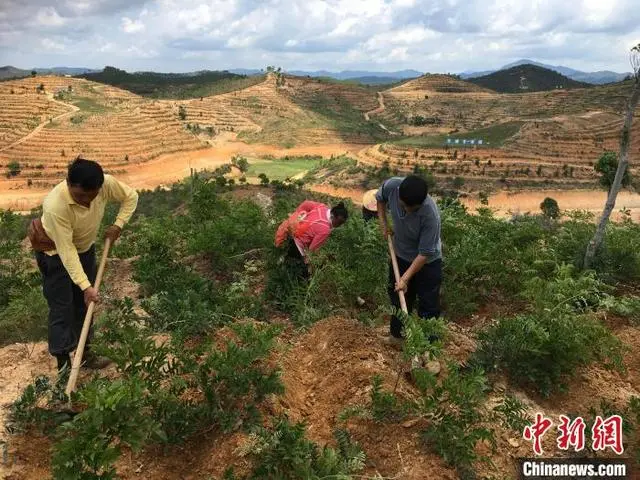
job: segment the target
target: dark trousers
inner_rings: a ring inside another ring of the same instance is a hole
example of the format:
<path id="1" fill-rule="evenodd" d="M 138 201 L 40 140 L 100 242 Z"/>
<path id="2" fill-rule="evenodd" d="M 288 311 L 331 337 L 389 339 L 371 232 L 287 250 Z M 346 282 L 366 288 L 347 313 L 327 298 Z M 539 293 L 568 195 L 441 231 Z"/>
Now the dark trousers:
<path id="1" fill-rule="evenodd" d="M 286 260 L 289 270 L 293 275 L 306 280 L 309 279 L 310 274 L 307 266 L 302 255 L 298 249 L 293 239 L 289 238 L 288 241 L 288 247 L 287 251 Z"/>
<path id="2" fill-rule="evenodd" d="M 440 259 L 424 265 L 423 268 L 414 275 L 409 282 L 405 297 L 409 313 L 412 312 L 415 304 L 416 296 L 418 301 L 418 316 L 422 319 L 436 318 L 440 316 L 440 288 L 442 280 L 442 260 Z M 400 310 L 400 302 L 398 293 L 395 290 L 396 281 L 391 262 L 389 263 L 389 273 L 388 292 L 392 304 L 396 309 Z M 390 331 L 391 335 L 398 338 L 402 338 L 402 321 L 395 315 L 393 315 L 390 324 Z M 401 277 L 409 268 L 411 263 L 396 256 L 398 263 L 399 271 Z"/>
<path id="3" fill-rule="evenodd" d="M 87 309 L 84 300 L 84 295 L 78 286 L 73 283 L 59 256 L 48 256 L 41 252 L 36 252 L 37 264 L 42 275 L 43 287 L 43 292 L 49 306 L 48 327 L 48 343 L 50 355 L 58 356 L 69 354 L 77 347 Z M 93 286 L 95 282 L 97 271 L 95 249 L 95 244 L 86 252 L 79 255 L 83 269 Z"/>

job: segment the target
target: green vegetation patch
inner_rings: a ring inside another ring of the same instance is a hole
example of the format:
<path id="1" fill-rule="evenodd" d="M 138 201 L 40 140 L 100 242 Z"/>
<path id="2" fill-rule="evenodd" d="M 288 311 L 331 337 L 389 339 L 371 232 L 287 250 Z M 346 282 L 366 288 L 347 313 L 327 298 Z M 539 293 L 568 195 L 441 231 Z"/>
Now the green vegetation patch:
<path id="1" fill-rule="evenodd" d="M 463 140 L 468 139 L 483 140 L 483 146 L 496 147 L 500 147 L 510 138 L 520 131 L 523 122 L 514 121 L 498 124 L 492 126 L 463 133 L 430 135 L 416 136 L 404 138 L 394 142 L 399 145 L 403 145 L 421 147 L 442 147 L 447 144 L 447 138 Z M 471 147 L 476 145 L 452 144 L 450 148 L 458 148 Z"/>
<path id="2" fill-rule="evenodd" d="M 94 81 L 110 85 L 130 91 L 136 94 L 153 98 L 180 99 L 185 99 L 209 96 L 225 93 L 249 87 L 262 82 L 265 77 L 261 75 L 251 76 L 239 75 L 224 71 L 206 71 L 189 74 L 142 72 L 131 73 L 112 67 L 106 67 L 102 72 L 86 74 L 81 77 Z"/>
<path id="3" fill-rule="evenodd" d="M 269 179 L 280 180 L 284 180 L 313 169 L 319 165 L 322 161 L 322 157 L 316 156 L 292 157 L 287 156 L 281 159 L 273 160 L 254 160 L 249 162 L 249 168 L 247 172 L 247 176 L 252 177 L 257 177 L 261 174 L 266 175 Z"/>

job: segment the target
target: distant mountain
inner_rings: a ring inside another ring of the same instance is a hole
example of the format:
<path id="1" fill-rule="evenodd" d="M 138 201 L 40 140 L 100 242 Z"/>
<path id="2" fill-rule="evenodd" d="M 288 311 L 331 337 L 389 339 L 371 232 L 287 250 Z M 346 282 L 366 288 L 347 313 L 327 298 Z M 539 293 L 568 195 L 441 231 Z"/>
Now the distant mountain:
<path id="1" fill-rule="evenodd" d="M 584 88 L 592 85 L 576 81 L 569 78 L 553 70 L 530 64 L 515 66 L 505 70 L 500 70 L 491 74 L 475 78 L 467 79 L 471 83 L 503 93 L 520 93 L 563 89 Z"/>
<path id="2" fill-rule="evenodd" d="M 359 83 L 365 85 L 389 85 L 403 81 L 408 79 L 402 78 L 387 77 L 373 76 L 365 76 L 359 77 L 350 78 L 346 81 Z"/>
<path id="3" fill-rule="evenodd" d="M 31 71 L 21 69 L 11 66 L 4 66 L 0 68 L 0 79 L 22 78 L 30 75 Z"/>
<path id="4" fill-rule="evenodd" d="M 259 69 L 249 69 L 239 68 L 237 69 L 232 69 L 228 70 L 230 74 L 231 73 L 239 75 L 245 75 L 249 76 L 254 75 L 259 75 L 264 73 L 265 72 Z"/>
<path id="5" fill-rule="evenodd" d="M 21 69 L 11 66 L 0 67 L 0 79 L 19 78 L 30 76 L 33 69 L 40 75 L 81 75 L 87 73 L 97 72 L 100 70 L 96 70 L 87 68 L 61 67 L 27 69 Z"/>
<path id="6" fill-rule="evenodd" d="M 623 80 L 631 73 L 620 73 L 609 71 L 586 72 L 573 69 L 568 67 L 548 65 L 527 59 L 522 59 L 504 66 L 498 70 L 493 70 L 477 72 L 467 71 L 460 74 L 461 78 L 466 79 L 475 78 L 488 75 L 500 70 L 506 70 L 514 67 L 528 64 L 552 70 L 561 74 L 575 81 L 597 84 L 615 83 Z"/>
<path id="7" fill-rule="evenodd" d="M 88 73 L 93 73 L 101 71 L 94 69 L 79 67 L 53 67 L 51 68 L 35 68 L 36 72 L 40 74 L 66 75 L 73 75 L 71 76 L 82 75 Z"/>
<path id="8" fill-rule="evenodd" d="M 391 72 L 359 71 L 348 71 L 334 72 L 322 70 L 318 71 L 305 71 L 294 70 L 285 72 L 290 74 L 299 76 L 322 77 L 327 77 L 339 80 L 349 80 L 366 77 L 373 77 L 400 80 L 420 77 L 424 73 L 413 70 L 406 70 Z"/>

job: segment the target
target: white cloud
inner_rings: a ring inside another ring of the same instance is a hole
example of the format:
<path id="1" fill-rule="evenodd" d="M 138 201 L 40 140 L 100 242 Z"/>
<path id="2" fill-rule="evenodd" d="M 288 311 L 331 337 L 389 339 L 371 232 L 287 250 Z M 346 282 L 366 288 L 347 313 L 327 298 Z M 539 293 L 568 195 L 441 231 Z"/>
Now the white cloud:
<path id="1" fill-rule="evenodd" d="M 46 7 L 39 11 L 36 17 L 36 23 L 41 26 L 54 27 L 59 27 L 65 24 L 66 22 L 58 13 L 55 8 L 51 7 Z"/>
<path id="2" fill-rule="evenodd" d="M 131 45 L 133 46 L 128 47 L 126 51 L 130 56 L 140 58 L 152 58 L 157 56 L 158 54 L 157 52 L 151 49 L 144 49 L 139 47 L 135 45 Z"/>
<path id="3" fill-rule="evenodd" d="M 113 0 L 0 0 L 0 55 L 6 63 L 29 66 L 49 63 L 45 53 L 53 52 L 71 66 L 93 61 L 89 67 L 101 67 L 108 64 L 134 70 L 141 68 L 163 71 L 181 71 L 205 68 L 259 67 L 276 63 L 287 69 L 361 69 L 392 70 L 410 68 L 447 72 L 491 69 L 522 58 L 583 69 L 628 70 L 628 48 L 640 40 L 640 11 L 635 0 L 536 0 L 530 3 L 517 0 L 313 0 Z M 133 43 L 122 32 L 136 36 Z"/>
<path id="4" fill-rule="evenodd" d="M 250 46 L 254 42 L 254 38 L 250 36 L 235 36 L 230 38 L 229 38 L 226 44 L 229 48 L 246 48 Z"/>
<path id="5" fill-rule="evenodd" d="M 41 42 L 41 46 L 46 50 L 55 51 L 60 51 L 65 50 L 65 49 L 64 45 L 58 42 L 52 40 L 48 38 L 44 38 Z"/>
<path id="6" fill-rule="evenodd" d="M 111 42 L 107 42 L 100 46 L 98 49 L 99 52 L 107 53 L 108 52 L 113 52 L 115 49 L 115 44 Z"/>
<path id="7" fill-rule="evenodd" d="M 136 21 L 132 20 L 128 17 L 122 17 L 122 30 L 126 33 L 137 33 L 142 31 L 145 29 L 145 25 L 139 20 Z"/>

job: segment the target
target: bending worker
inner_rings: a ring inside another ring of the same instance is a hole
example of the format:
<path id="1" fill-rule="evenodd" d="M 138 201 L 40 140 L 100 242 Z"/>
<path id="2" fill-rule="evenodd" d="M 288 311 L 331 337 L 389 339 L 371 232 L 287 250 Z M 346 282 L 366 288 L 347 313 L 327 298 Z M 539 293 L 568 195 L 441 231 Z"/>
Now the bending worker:
<path id="1" fill-rule="evenodd" d="M 282 247 L 286 240 L 288 244 L 287 258 L 300 265 L 303 277 L 308 277 L 308 252 L 316 250 L 322 246 L 328 238 L 332 230 L 344 224 L 348 217 L 348 212 L 342 201 L 332 208 L 322 203 L 307 200 L 300 204 L 292 215 L 280 224 L 275 236 L 275 247 Z"/>
<path id="2" fill-rule="evenodd" d="M 66 181 L 61 182 L 48 194 L 43 203 L 43 213 L 41 219 L 35 219 L 30 225 L 29 234 L 43 282 L 43 292 L 49 305 L 48 328 L 48 344 L 50 354 L 56 357 L 59 372 L 71 368 L 70 353 L 77 348 L 88 305 L 98 300 L 98 293 L 94 286 L 97 273 L 95 246 L 96 237 L 103 218 L 106 202 L 115 201 L 122 205 L 114 224 L 106 229 L 105 237 L 114 242 L 119 238 L 122 228 L 136 210 L 138 196 L 137 191 L 105 174 L 98 163 L 78 157 L 69 167 Z M 83 366 L 90 368 L 103 368 L 110 362 L 106 359 L 95 355 L 89 348 L 90 334 L 83 357 Z"/>
<path id="3" fill-rule="evenodd" d="M 376 195 L 378 212 L 381 229 L 385 239 L 389 233 L 387 221 L 387 210 L 390 214 L 393 222 L 393 242 L 401 279 L 396 283 L 391 262 L 389 268 L 389 279 L 388 290 L 391 302 L 396 309 L 401 308 L 397 291 L 405 291 L 407 307 L 411 313 L 417 296 L 419 317 L 424 320 L 440 317 L 439 295 L 442 278 L 442 258 L 440 213 L 436 204 L 429 195 L 426 181 L 418 176 L 412 175 L 405 178 L 393 177 L 384 182 Z M 402 322 L 394 314 L 391 319 L 389 343 L 395 346 L 402 345 Z M 430 341 L 437 340 L 431 337 Z"/>

